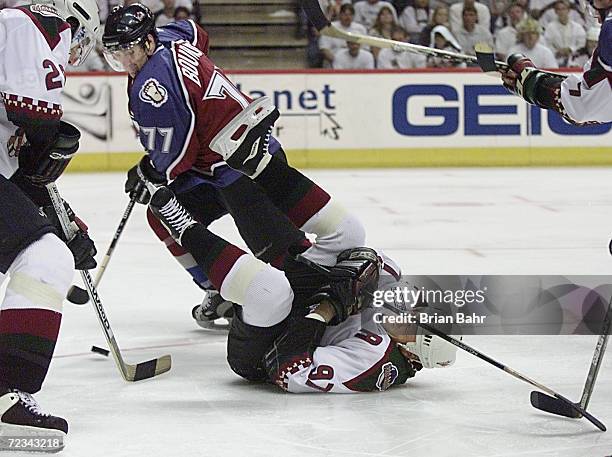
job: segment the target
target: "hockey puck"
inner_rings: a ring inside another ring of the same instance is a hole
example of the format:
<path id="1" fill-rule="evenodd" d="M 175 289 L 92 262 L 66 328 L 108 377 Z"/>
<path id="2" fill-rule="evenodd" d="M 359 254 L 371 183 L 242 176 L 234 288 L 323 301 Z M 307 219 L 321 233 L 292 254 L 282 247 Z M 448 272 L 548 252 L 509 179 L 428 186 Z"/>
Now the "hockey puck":
<path id="1" fill-rule="evenodd" d="M 91 349 L 92 352 L 100 354 L 108 357 L 109 353 L 109 350 L 95 346 L 92 346 Z"/>

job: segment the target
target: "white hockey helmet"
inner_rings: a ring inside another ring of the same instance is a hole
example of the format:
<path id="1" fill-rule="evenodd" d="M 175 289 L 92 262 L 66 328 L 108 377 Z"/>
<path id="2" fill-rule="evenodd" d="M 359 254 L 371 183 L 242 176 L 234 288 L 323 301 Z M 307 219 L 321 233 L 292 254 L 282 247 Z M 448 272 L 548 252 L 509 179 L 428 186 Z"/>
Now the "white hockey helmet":
<path id="1" fill-rule="evenodd" d="M 423 329 L 419 327 L 416 336 L 416 341 L 397 345 L 418 358 L 418 362 L 425 368 L 442 368 L 450 366 L 455 362 L 456 358 L 457 347 L 449 343 L 443 339 L 437 336 L 425 333 Z M 460 336 L 454 338 L 460 340 L 463 338 Z"/>
<path id="2" fill-rule="evenodd" d="M 61 17 L 68 22 L 71 27 L 72 37 L 69 60 L 72 65 L 78 66 L 85 60 L 93 48 L 95 47 L 100 28 L 99 9 L 96 0 L 34 0 L 34 3 L 46 4 L 53 5 L 56 9 Z"/>

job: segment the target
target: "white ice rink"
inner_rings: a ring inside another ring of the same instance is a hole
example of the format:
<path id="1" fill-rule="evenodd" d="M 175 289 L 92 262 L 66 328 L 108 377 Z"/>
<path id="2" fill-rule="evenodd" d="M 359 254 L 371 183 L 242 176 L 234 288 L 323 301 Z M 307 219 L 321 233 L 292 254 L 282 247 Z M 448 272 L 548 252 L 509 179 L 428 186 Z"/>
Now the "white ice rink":
<path id="1" fill-rule="evenodd" d="M 285 395 L 272 386 L 251 386 L 232 373 L 225 361 L 225 334 L 199 330 L 189 313 L 203 295 L 147 228 L 143 207 L 136 208 L 99 289 L 116 336 L 128 362 L 137 362 L 169 352 L 173 358 L 172 371 L 152 380 L 129 384 L 121 379 L 112 360 L 89 352 L 92 345 L 106 346 L 91 305 L 80 307 L 66 303 L 60 338 L 48 379 L 38 398 L 43 408 L 66 417 L 71 425 L 64 456 L 86 457 L 131 456 L 247 456 L 251 457 L 348 456 L 464 457 L 539 456 L 604 457 L 612 454 L 612 431 L 601 433 L 585 420 L 563 419 L 537 411 L 529 405 L 529 386 L 461 351 L 452 369 L 422 371 L 404 386 L 380 394 L 332 395 Z M 596 169 L 475 169 L 306 171 L 309 175 L 363 219 L 368 232 L 368 245 L 384 248 L 411 274 L 612 274 L 612 259 L 606 249 L 612 230 L 612 169 Z M 466 337 L 466 342 L 569 397 L 578 401 L 595 345 L 596 337 Z M 60 179 L 59 190 L 89 226 L 102 258 L 127 202 L 123 190 L 124 174 L 71 174 Z M 612 428 L 612 358 L 609 353 L 603 364 L 590 407 L 591 412 Z M 231 221 L 224 219 L 213 226 L 213 231 L 238 241 Z"/>

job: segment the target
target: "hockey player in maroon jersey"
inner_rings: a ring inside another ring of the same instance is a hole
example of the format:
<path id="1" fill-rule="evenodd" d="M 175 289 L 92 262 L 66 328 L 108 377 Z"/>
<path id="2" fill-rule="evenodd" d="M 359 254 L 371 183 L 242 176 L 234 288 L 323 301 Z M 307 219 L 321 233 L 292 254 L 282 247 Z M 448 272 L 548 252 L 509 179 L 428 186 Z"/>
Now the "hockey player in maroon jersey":
<path id="1" fill-rule="evenodd" d="M 292 270 L 283 272 L 259 260 L 214 234 L 193 219 L 167 187 L 160 187 L 154 193 L 149 207 L 178 244 L 189 250 L 223 297 L 237 304 L 228 339 L 227 356 L 229 365 L 237 374 L 251 381 L 269 381 L 290 392 L 321 392 L 346 393 L 384 390 L 403 383 L 421 368 L 447 367 L 455 361 L 456 347 L 409 324 L 384 326 L 376 322 L 373 315 L 380 310 L 369 307 L 375 290 L 399 279 L 401 273 L 391 259 L 369 248 L 357 247 L 333 253 L 338 257 L 336 263 L 328 268 L 329 274 L 315 276 L 294 275 Z"/>
<path id="2" fill-rule="evenodd" d="M 67 433 L 68 425 L 63 418 L 50 415 L 42 411 L 32 395 L 40 390 L 47 373 L 58 335 L 62 314 L 62 303 L 76 269 L 89 269 L 95 266 L 95 246 L 86 233 L 86 227 L 69 211 L 78 231 L 72 239 L 65 241 L 45 186 L 59 177 L 78 148 L 79 130 L 60 120 L 62 115 L 61 96 L 64 84 L 64 70 L 68 62 L 78 65 L 85 59 L 95 43 L 95 37 L 100 25 L 96 0 L 56 0 L 0 10 L 0 196 L 0 277 L 4 280 L 10 274 L 5 296 L 0 306 L 0 436 L 29 436 L 62 437 Z M 55 441 L 58 447 L 47 450 L 59 450 L 62 446 L 62 439 Z"/>
<path id="3" fill-rule="evenodd" d="M 178 199 L 204 225 L 226 213 L 231 214 L 243 238 L 256 257 L 283 269 L 287 249 L 306 249 L 305 256 L 321 265 L 333 265 L 337 257 L 329 252 L 364 245 L 365 235 L 361 223 L 318 186 L 283 160 L 284 154 L 280 145 L 270 134 L 272 126 L 280 114 L 267 97 L 254 101 L 239 91 L 222 71 L 208 57 L 207 33 L 192 21 L 181 21 L 156 29 L 151 12 L 143 5 L 133 4 L 126 7 L 117 7 L 108 17 L 102 39 L 107 60 L 117 70 L 126 70 L 129 74 L 129 109 L 148 155 L 128 173 L 126 190 L 145 204 L 149 198 L 140 178 L 142 174 L 156 175 L 169 182 Z M 211 286 L 206 276 L 188 251 L 178 244 L 149 212 L 149 222 L 157 234 L 201 286 Z M 303 232 L 317 234 L 316 243 L 311 246 Z M 216 315 L 205 311 L 197 315 L 208 321 Z"/>
<path id="4" fill-rule="evenodd" d="M 505 87 L 531 104 L 559 113 L 567 121 L 574 124 L 612 123 L 612 0 L 580 0 L 584 12 L 593 16 L 602 24 L 598 44 L 591 57 L 586 63 L 582 74 L 572 74 L 568 76 L 554 75 L 540 71 L 531 60 L 520 53 L 508 57 L 509 70 L 502 73 L 502 79 Z"/>

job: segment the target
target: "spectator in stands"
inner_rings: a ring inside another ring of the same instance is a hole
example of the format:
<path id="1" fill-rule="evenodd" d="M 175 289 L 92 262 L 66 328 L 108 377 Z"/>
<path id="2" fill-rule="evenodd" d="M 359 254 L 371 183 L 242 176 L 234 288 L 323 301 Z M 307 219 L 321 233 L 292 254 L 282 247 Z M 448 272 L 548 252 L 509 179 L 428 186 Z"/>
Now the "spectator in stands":
<path id="1" fill-rule="evenodd" d="M 326 16 L 331 22 L 335 21 L 339 19 L 340 12 L 342 5 L 347 4 L 351 4 L 351 0 L 319 0 L 319 3 Z"/>
<path id="2" fill-rule="evenodd" d="M 352 42 L 347 42 L 347 48 L 341 49 L 337 51 L 334 57 L 333 66 L 334 69 L 374 69 L 375 65 L 375 61 L 372 53 L 361 48 L 360 44 Z"/>
<path id="3" fill-rule="evenodd" d="M 431 40 L 431 33 L 433 29 L 437 26 L 444 26 L 450 29 L 448 13 L 449 15 L 448 7 L 442 5 L 435 8 L 430 21 L 429 25 L 422 30 L 418 44 L 425 46 L 430 46 Z"/>
<path id="4" fill-rule="evenodd" d="M 410 42 L 418 43 L 420 35 L 423 30 L 429 23 L 431 13 L 429 0 L 414 0 L 414 6 L 407 6 L 399 16 L 399 25 L 403 27 L 409 34 Z"/>
<path id="5" fill-rule="evenodd" d="M 496 31 L 495 36 L 495 47 L 497 58 L 503 61 L 507 60 L 509 49 L 517 44 L 517 27 L 519 23 L 527 18 L 527 15 L 524 7 L 521 3 L 515 2 L 508 9 L 507 15 L 509 22 L 507 26 Z"/>
<path id="6" fill-rule="evenodd" d="M 598 43 L 601 27 L 600 25 L 589 28 L 586 33 L 586 45 L 575 52 L 570 59 L 567 65 L 569 67 L 576 67 L 583 68 L 584 66 L 591 57 Z"/>
<path id="7" fill-rule="evenodd" d="M 174 21 L 177 21 L 189 19 L 191 16 L 190 12 L 187 8 L 180 6 L 175 9 L 174 17 Z"/>
<path id="8" fill-rule="evenodd" d="M 439 25 L 432 29 L 430 36 L 431 38 L 430 47 L 455 52 L 463 52 L 460 45 L 447 27 Z M 458 67 L 465 67 L 465 64 L 455 63 L 442 58 L 434 57 L 427 57 L 427 67 L 441 68 Z"/>
<path id="9" fill-rule="evenodd" d="M 155 27 L 161 27 L 171 22 L 174 22 L 174 18 L 176 7 L 176 0 L 162 0 L 164 5 L 163 9 L 155 13 L 154 12 L 155 20 Z"/>
<path id="10" fill-rule="evenodd" d="M 397 24 L 391 8 L 385 6 L 380 9 L 373 27 L 367 32 L 372 36 L 390 39 L 393 28 L 397 26 Z M 380 48 L 371 46 L 370 50 L 376 59 L 379 52 L 380 52 Z"/>
<path id="11" fill-rule="evenodd" d="M 124 4 L 132 3 L 136 3 L 136 2 L 144 4 L 146 6 L 155 14 L 165 9 L 165 5 L 163 0 L 124 0 Z M 191 13 L 193 9 L 193 0 L 175 0 L 174 8 L 181 6 L 187 8 Z"/>
<path id="12" fill-rule="evenodd" d="M 420 68 L 426 66 L 426 58 L 424 55 L 408 52 L 398 51 L 388 48 L 382 48 L 378 54 L 377 59 L 377 68 L 382 69 L 397 69 Z M 392 31 L 391 38 L 396 41 L 406 42 L 409 34 L 400 26 L 395 26 Z"/>
<path id="13" fill-rule="evenodd" d="M 580 24 L 585 30 L 592 26 L 599 24 L 597 20 L 594 16 L 585 13 L 579 4 L 580 0 L 568 0 L 570 7 L 569 15 L 570 19 Z M 540 15 L 538 18 L 541 25 L 545 30 L 549 23 L 556 19 L 555 6 L 557 0 L 547 0 L 550 1 L 544 9 L 540 11 Z M 531 15 L 535 17 L 533 10 Z"/>
<path id="14" fill-rule="evenodd" d="M 355 11 L 351 3 L 347 4 L 343 4 L 340 9 L 339 20 L 333 22 L 333 25 L 344 31 L 362 34 L 367 34 L 366 28 L 353 20 Z M 346 48 L 346 41 L 341 39 L 322 36 L 319 41 L 319 46 L 324 60 L 323 67 L 332 67 L 335 54 L 340 49 Z"/>
<path id="15" fill-rule="evenodd" d="M 462 17 L 462 24 L 460 28 L 456 30 L 452 30 L 454 36 L 463 50 L 464 53 L 471 55 L 475 55 L 474 46 L 478 43 L 487 43 L 492 49 L 493 45 L 493 38 L 489 30 L 478 23 L 478 11 L 472 6 L 466 5 L 463 10 Z"/>
<path id="16" fill-rule="evenodd" d="M 580 24 L 570 19 L 570 5 L 568 0 L 556 0 L 554 8 L 557 17 L 547 25 L 544 35 L 544 38 L 547 44 L 554 52 L 558 65 L 562 67 L 567 66 L 570 57 L 579 49 L 585 47 L 586 43 L 586 32 Z"/>
<path id="17" fill-rule="evenodd" d="M 464 0 L 463 3 L 456 3 L 450 6 L 449 11 L 449 21 L 451 30 L 455 31 L 461 29 L 462 23 L 463 9 L 466 7 L 472 7 L 476 9 L 478 18 L 478 23 L 486 29 L 490 30 L 491 13 L 488 7 L 482 3 L 474 0 Z"/>
<path id="18" fill-rule="evenodd" d="M 518 44 L 509 49 L 508 54 L 521 53 L 527 57 L 539 68 L 558 68 L 557 62 L 552 51 L 547 47 L 539 42 L 541 31 L 541 27 L 537 20 L 529 18 L 520 23 L 517 28 L 518 32 Z"/>
<path id="19" fill-rule="evenodd" d="M 380 10 L 385 6 L 390 8 L 396 21 L 397 21 L 397 14 L 392 4 L 387 1 L 381 0 L 362 0 L 355 3 L 355 21 L 363 25 L 368 29 L 373 26 Z"/>

